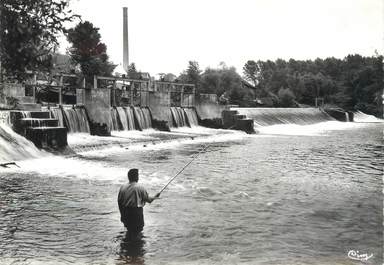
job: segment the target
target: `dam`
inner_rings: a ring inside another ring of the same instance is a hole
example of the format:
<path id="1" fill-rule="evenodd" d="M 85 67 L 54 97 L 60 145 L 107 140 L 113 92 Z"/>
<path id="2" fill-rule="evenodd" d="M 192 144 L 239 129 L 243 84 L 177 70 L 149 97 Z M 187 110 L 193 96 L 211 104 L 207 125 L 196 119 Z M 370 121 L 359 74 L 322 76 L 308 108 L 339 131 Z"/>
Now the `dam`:
<path id="1" fill-rule="evenodd" d="M 164 91 L 142 92 L 141 104 L 130 104 L 131 90 L 118 91 L 102 88 L 78 91 L 78 104 L 51 104 L 28 110 L 0 110 L 0 263 L 5 264 L 57 264 L 133 264 L 132 259 L 145 264 L 320 264 L 332 265 L 336 259 L 346 263 L 348 249 L 365 249 L 374 255 L 371 260 L 375 265 L 382 262 L 383 249 L 381 244 L 382 228 L 382 121 L 356 111 L 354 122 L 341 121 L 328 113 L 319 108 L 241 108 L 234 106 L 222 106 L 211 101 L 184 96 L 185 100 L 181 105 L 181 93 L 176 97 L 164 84 Z M 159 191 L 170 178 L 195 156 L 197 157 L 162 195 L 161 199 L 144 207 L 146 224 L 143 239 L 135 244 L 128 240 L 120 219 L 116 198 L 120 186 L 127 181 L 126 175 L 129 168 L 140 168 L 140 181 L 152 195 Z M 202 127 L 211 121 L 221 122 L 221 128 Z M 241 129 L 251 129 L 258 133 L 250 134 Z"/>

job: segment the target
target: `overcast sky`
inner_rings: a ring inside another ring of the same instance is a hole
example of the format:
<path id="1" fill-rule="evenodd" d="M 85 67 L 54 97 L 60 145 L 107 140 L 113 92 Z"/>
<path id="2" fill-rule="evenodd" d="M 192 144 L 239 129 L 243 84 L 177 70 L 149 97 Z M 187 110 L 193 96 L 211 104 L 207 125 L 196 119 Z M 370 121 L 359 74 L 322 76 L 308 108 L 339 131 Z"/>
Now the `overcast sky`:
<path id="1" fill-rule="evenodd" d="M 115 64 L 122 64 L 122 6 L 128 7 L 130 62 L 134 62 L 139 70 L 149 72 L 153 75 L 161 72 L 178 74 L 186 68 L 189 60 L 198 61 L 202 70 L 208 67 L 217 67 L 222 60 L 229 66 L 235 66 L 240 74 L 246 60 L 287 59 L 310 59 L 331 57 L 342 58 L 348 54 L 357 53 L 368 56 L 373 56 L 375 50 L 383 54 L 384 9 L 383 0 L 107 0 L 71 0 L 71 6 L 74 12 L 82 16 L 83 20 L 88 20 L 100 29 L 102 40 L 108 47 L 107 53 Z M 66 45 L 63 41 L 61 51 L 65 50 Z"/>

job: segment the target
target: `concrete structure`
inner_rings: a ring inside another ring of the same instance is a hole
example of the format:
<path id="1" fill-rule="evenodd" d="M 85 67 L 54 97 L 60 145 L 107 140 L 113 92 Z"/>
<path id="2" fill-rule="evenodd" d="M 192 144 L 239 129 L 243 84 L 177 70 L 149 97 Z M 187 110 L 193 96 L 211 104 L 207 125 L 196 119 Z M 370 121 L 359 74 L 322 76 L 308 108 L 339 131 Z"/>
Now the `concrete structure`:
<path id="1" fill-rule="evenodd" d="M 346 122 L 352 122 L 353 120 L 353 112 L 347 112 L 341 109 L 324 109 L 325 112 L 329 115 L 335 119 L 339 121 Z"/>
<path id="2" fill-rule="evenodd" d="M 83 93 L 84 97 L 84 102 L 82 103 L 85 107 L 87 111 L 90 125 L 91 134 L 100 135 L 110 135 L 110 107 L 111 109 L 110 101 L 111 103 L 110 94 L 110 89 L 85 89 Z"/>
<path id="3" fill-rule="evenodd" d="M 55 149 L 59 149 L 63 148 L 67 146 L 67 129 L 64 127 L 58 127 L 58 120 L 51 118 L 50 112 L 46 111 L 33 111 L 29 112 L 15 111 L 10 111 L 9 115 L 10 123 L 14 131 L 23 136 L 34 143 L 38 148 Z"/>
<path id="4" fill-rule="evenodd" d="M 245 133 L 251 134 L 255 133 L 254 127 L 254 123 L 252 119 L 248 119 L 245 115 L 238 114 L 238 110 L 223 110 L 222 112 L 223 126 L 224 128 L 229 129 L 241 130 L 247 132 Z"/>

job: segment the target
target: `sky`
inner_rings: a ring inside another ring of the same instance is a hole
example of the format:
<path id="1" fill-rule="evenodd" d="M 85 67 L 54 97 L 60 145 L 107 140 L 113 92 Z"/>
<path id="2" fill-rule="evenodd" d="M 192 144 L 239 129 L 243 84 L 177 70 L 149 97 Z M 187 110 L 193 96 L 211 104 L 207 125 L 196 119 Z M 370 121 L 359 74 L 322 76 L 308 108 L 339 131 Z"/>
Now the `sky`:
<path id="1" fill-rule="evenodd" d="M 225 62 L 227 66 L 235 66 L 239 74 L 247 60 L 276 60 L 276 58 L 301 60 L 330 57 L 343 58 L 347 55 L 356 53 L 366 56 L 373 56 L 376 50 L 382 55 L 384 50 L 384 0 L 378 0 L 107 0 L 71 0 L 70 4 L 74 13 L 81 15 L 83 20 L 88 20 L 100 29 L 102 40 L 107 46 L 107 52 L 112 62 L 121 65 L 123 60 L 123 15 L 122 7 L 128 7 L 129 48 L 130 62 L 134 62 L 138 70 L 155 75 L 159 73 L 172 73 L 177 75 L 187 68 L 188 61 L 193 60 L 198 62 L 202 70 L 208 67 L 218 67 L 221 62 Z M 62 37 L 60 52 L 65 52 L 68 45 Z"/>

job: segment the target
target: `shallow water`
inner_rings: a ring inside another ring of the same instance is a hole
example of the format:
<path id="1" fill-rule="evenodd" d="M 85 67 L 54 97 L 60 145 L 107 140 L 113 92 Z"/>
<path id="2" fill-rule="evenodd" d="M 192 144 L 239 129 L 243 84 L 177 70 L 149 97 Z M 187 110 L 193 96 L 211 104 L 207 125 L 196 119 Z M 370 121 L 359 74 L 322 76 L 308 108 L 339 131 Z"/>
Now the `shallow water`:
<path id="1" fill-rule="evenodd" d="M 325 125 L 310 129 L 308 135 L 292 135 L 291 125 L 279 129 L 280 134 L 273 133 L 277 128 L 268 129 L 261 135 L 238 137 L 234 139 L 216 138 L 201 142 L 182 142 L 157 148 L 119 149 L 85 152 L 69 158 L 53 157 L 20 162 L 22 169 L 0 170 L 0 264 L 359 264 L 346 257 L 350 249 L 374 255 L 365 264 L 381 264 L 383 255 L 382 202 L 382 177 L 383 161 L 382 124 L 341 124 L 336 126 Z M 162 195 L 161 199 L 145 207 L 145 227 L 143 241 L 133 244 L 126 241 L 124 228 L 120 222 L 116 200 L 119 186 L 126 181 L 126 169 L 133 167 L 140 167 L 141 181 L 153 195 L 195 154 L 208 143 L 212 143 Z"/>

